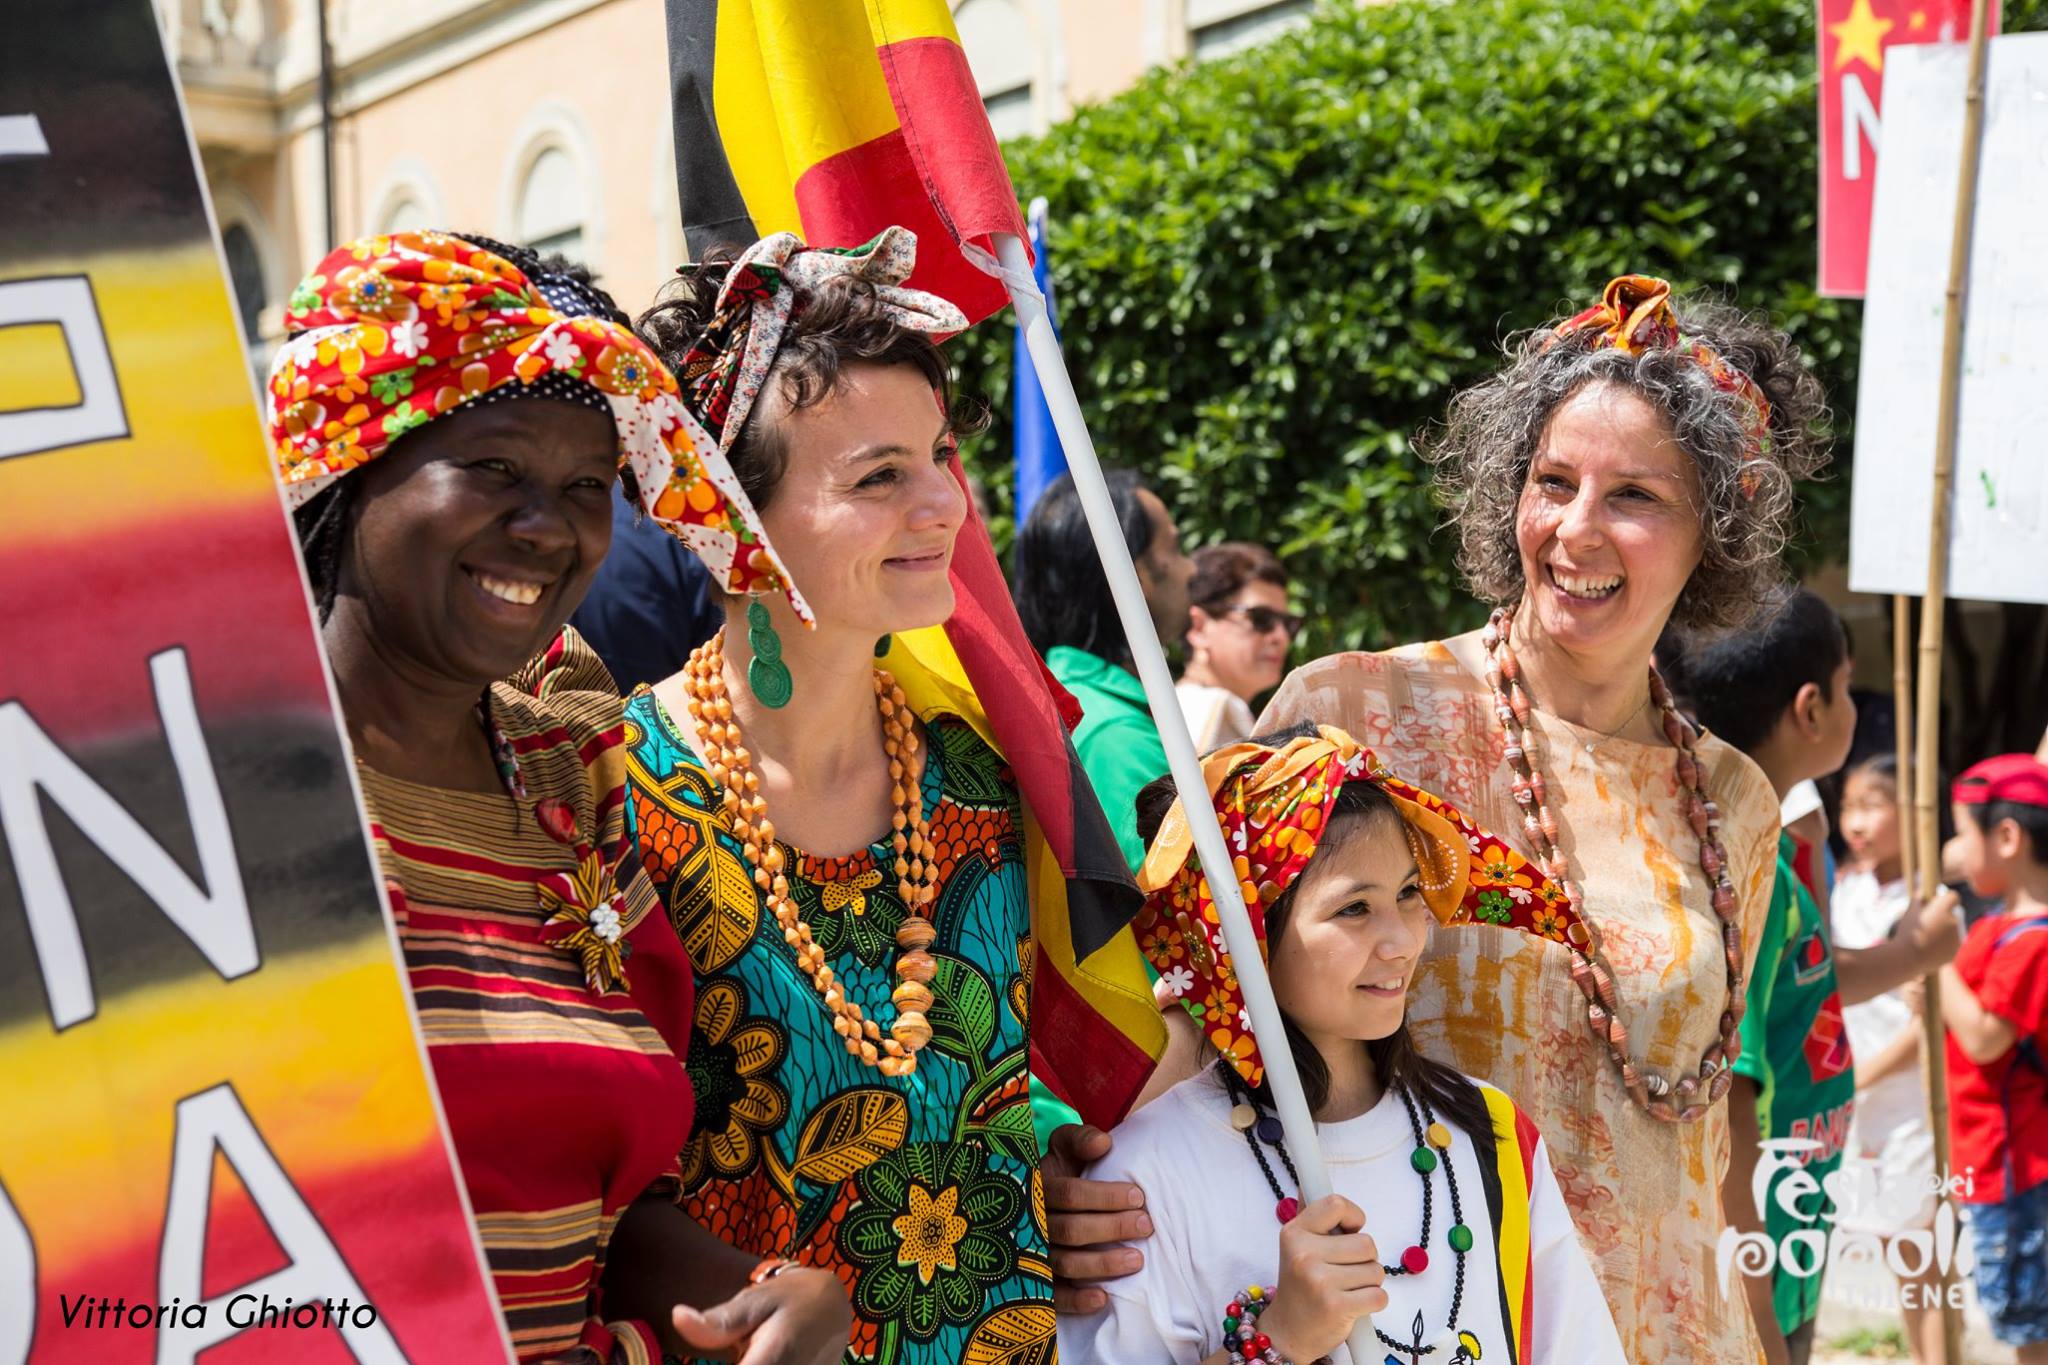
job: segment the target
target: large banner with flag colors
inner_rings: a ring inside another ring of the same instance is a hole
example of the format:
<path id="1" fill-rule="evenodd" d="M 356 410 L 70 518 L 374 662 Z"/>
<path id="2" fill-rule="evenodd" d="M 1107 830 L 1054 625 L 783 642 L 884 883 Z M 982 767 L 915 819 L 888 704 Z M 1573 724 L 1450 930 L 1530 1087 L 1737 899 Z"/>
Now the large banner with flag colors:
<path id="1" fill-rule="evenodd" d="M 0 49 L 0 556 L 0 1091 L 0 1363 L 505 1362 L 509 1352 L 427 1074 L 311 622 L 309 602 L 253 405 L 252 384 L 157 21 L 150 0 L 79 0 L 12 13 Z"/>
<path id="2" fill-rule="evenodd" d="M 1003 285 L 955 248 L 992 252 L 991 235 L 1023 232 L 1017 201 L 946 0 L 666 0 L 679 190 L 689 251 L 696 259 L 719 247 L 743 248 L 762 235 L 794 230 L 811 246 L 855 247 L 892 223 L 911 228 L 919 240 L 917 267 L 908 284 L 941 295 L 979 322 L 1008 302 Z"/>
<path id="3" fill-rule="evenodd" d="M 1886 49 L 1903 43 L 1962 42 L 1968 38 L 1974 0 L 1820 0 L 1817 29 L 1820 116 L 1819 293 L 1839 297 L 1864 297 L 1877 164 L 1882 142 L 1882 83 Z M 1991 0 L 1989 32 L 1998 32 L 1999 4 Z"/>

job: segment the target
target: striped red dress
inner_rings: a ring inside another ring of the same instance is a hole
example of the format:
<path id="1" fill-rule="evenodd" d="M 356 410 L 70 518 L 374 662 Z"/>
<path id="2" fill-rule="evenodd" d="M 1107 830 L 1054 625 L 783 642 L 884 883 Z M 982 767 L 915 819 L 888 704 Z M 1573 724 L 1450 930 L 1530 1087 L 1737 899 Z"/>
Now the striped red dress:
<path id="1" fill-rule="evenodd" d="M 591 990 L 579 957 L 543 939 L 536 878 L 574 869 L 573 851 L 541 829 L 533 803 L 552 797 L 573 809 L 577 829 L 609 865 L 631 848 L 624 831 L 621 702 L 588 648 L 569 634 L 532 678 L 491 687 L 491 717 L 516 751 L 528 797 L 427 787 L 358 768 L 438 1092 L 518 1360 L 586 1365 L 658 1362 L 662 1354 L 645 1322 L 605 1320 L 598 1290 L 609 1236 L 622 1210 L 650 1189 L 673 1195 L 694 1109 L 691 1088 L 678 1058 L 686 1054 L 694 991 L 688 960 L 634 857 L 621 863 L 626 989 Z"/>

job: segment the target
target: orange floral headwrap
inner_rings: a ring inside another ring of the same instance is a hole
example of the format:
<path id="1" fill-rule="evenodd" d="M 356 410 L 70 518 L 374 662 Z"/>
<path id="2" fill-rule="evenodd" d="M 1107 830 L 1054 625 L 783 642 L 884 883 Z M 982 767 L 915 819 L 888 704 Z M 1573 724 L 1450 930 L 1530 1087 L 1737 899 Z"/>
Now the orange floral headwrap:
<path id="1" fill-rule="evenodd" d="M 1673 286 L 1661 278 L 1625 274 L 1608 282 L 1600 302 L 1558 325 L 1554 334 L 1559 338 L 1591 332 L 1594 350 L 1611 348 L 1632 356 L 1654 349 L 1672 349 L 1688 355 L 1701 367 L 1715 388 L 1736 398 L 1749 450 L 1738 484 L 1744 497 L 1753 497 L 1760 483 L 1761 462 L 1771 457 L 1770 405 L 1759 385 L 1705 341 L 1683 334 L 1669 301 Z"/>
<path id="2" fill-rule="evenodd" d="M 1354 781 L 1372 782 L 1389 797 L 1403 819 L 1426 902 L 1440 924 L 1468 922 L 1515 928 L 1562 943 L 1587 940 L 1562 890 L 1501 839 L 1476 827 L 1455 806 L 1392 775 L 1374 753 L 1342 730 L 1326 726 L 1276 749 L 1249 742 L 1228 746 L 1204 758 L 1203 771 L 1263 957 L 1267 955 L 1264 914 L 1306 869 L 1325 831 L 1341 785 Z M 1263 1063 L 1221 933 L 1208 881 L 1195 858 L 1186 812 L 1176 801 L 1149 848 L 1138 882 L 1148 898 L 1134 925 L 1142 949 L 1169 990 L 1197 1021 L 1204 1034 L 1250 1085 L 1262 1083 Z"/>
<path id="3" fill-rule="evenodd" d="M 782 590 L 801 619 L 811 615 L 772 549 L 717 440 L 682 401 L 675 378 L 629 327 L 608 317 L 563 311 L 494 243 L 425 230 L 364 238 L 332 251 L 291 295 L 285 325 L 294 334 L 276 356 L 267 392 L 271 447 L 290 505 L 298 507 L 344 476 L 383 454 L 400 435 L 474 401 L 492 401 L 511 392 L 571 393 L 609 411 L 617 429 L 621 466 L 630 467 L 655 520 L 695 550 L 721 586 L 733 594 Z"/>

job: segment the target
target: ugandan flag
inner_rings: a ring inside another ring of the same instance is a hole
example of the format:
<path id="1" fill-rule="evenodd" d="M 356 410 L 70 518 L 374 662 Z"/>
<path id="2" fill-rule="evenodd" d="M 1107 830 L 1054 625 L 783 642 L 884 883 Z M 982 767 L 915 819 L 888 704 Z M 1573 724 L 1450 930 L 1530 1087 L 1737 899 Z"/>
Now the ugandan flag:
<path id="1" fill-rule="evenodd" d="M 1024 234 L 1017 200 L 945 0 L 665 0 L 679 191 L 688 248 L 694 259 L 720 247 L 739 249 L 774 231 L 794 231 L 812 247 L 855 247 L 894 223 L 913 230 L 922 248 L 908 284 L 946 298 L 977 322 L 1008 302 L 1003 284 L 944 243 L 990 251 L 992 233 Z"/>
<path id="2" fill-rule="evenodd" d="M 1165 1046 L 1166 1034 L 1130 925 L 1142 900 L 1067 734 L 1080 707 L 1051 677 L 1024 636 L 984 523 L 972 513 L 956 542 L 952 571 L 957 606 L 945 626 L 896 635 L 885 661 L 920 717 L 949 712 L 967 721 L 1011 766 L 1023 800 L 1033 933 L 1029 1027 L 1033 1074 L 1087 1121 L 1107 1130 L 1126 1114 Z M 954 474 L 965 480 L 956 456 Z"/>

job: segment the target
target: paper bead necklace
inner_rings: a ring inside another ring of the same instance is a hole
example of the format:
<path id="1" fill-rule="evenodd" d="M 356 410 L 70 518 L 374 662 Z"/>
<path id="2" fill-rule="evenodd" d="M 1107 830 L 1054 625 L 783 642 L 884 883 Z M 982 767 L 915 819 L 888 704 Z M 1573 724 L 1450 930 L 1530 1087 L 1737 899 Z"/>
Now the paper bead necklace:
<path id="1" fill-rule="evenodd" d="M 1719 831 L 1719 809 L 1706 790 L 1706 774 L 1695 753 L 1695 730 L 1675 708 L 1669 691 L 1653 665 L 1649 670 L 1650 700 L 1660 709 L 1663 732 L 1675 750 L 1678 788 L 1699 843 L 1698 862 L 1710 885 L 1724 950 L 1727 996 L 1717 1040 L 1704 1049 L 1695 1074 L 1682 1075 L 1675 1083 L 1639 1069 L 1628 1057 L 1628 1030 L 1619 1017 L 1618 993 L 1609 970 L 1593 956 L 1595 944 L 1566 943 L 1574 958 L 1570 974 L 1586 1001 L 1589 1026 L 1605 1046 L 1628 1094 L 1652 1117 L 1669 1122 L 1694 1122 L 1725 1096 L 1733 1075 L 1730 1066 L 1739 1049 L 1735 1039 L 1743 1009 L 1743 961 L 1739 912 Z M 1487 653 L 1486 680 L 1496 693 L 1496 713 L 1505 737 L 1504 757 L 1514 775 L 1512 794 L 1523 814 L 1524 831 L 1540 868 L 1565 894 L 1579 923 L 1592 926 L 1579 884 L 1569 878 L 1567 857 L 1559 842 L 1559 825 L 1549 805 L 1546 781 L 1532 759 L 1531 703 L 1508 638 L 1512 617 L 1507 608 L 1496 608 L 1481 638 Z"/>

